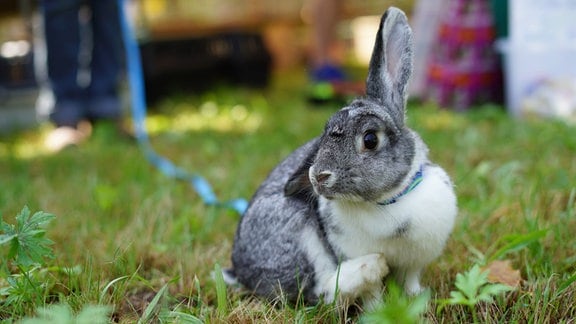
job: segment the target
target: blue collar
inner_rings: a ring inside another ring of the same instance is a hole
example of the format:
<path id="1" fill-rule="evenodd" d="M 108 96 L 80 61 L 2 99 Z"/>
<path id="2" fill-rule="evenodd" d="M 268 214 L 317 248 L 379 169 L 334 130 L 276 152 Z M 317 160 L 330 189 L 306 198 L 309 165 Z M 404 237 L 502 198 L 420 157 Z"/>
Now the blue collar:
<path id="1" fill-rule="evenodd" d="M 397 202 L 399 198 L 407 194 L 413 190 L 422 182 L 423 178 L 423 164 L 412 178 L 410 183 L 399 193 L 392 197 L 382 202 L 377 202 L 378 205 L 385 206 L 390 205 Z"/>

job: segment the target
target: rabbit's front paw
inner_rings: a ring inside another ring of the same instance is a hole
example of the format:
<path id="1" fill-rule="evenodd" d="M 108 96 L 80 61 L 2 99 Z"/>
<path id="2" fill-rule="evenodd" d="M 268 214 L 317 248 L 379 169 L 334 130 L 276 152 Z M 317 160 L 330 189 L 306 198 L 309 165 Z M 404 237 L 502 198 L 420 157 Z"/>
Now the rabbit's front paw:
<path id="1" fill-rule="evenodd" d="M 390 272 L 383 254 L 370 254 L 364 256 L 348 260 L 342 263 L 332 276 L 328 280 L 325 287 L 325 302 L 332 302 L 336 296 L 335 293 L 339 294 L 341 300 L 345 300 L 354 299 L 366 292 L 379 291 L 382 285 L 382 279 Z"/>
<path id="2" fill-rule="evenodd" d="M 389 273 L 389 269 L 387 265 L 386 260 L 383 254 L 370 254 L 350 260 L 348 264 L 346 264 L 347 269 L 342 269 L 341 271 L 349 271 L 349 277 L 353 277 L 357 276 L 359 280 L 363 282 L 363 284 L 359 282 L 359 285 L 366 286 L 371 286 L 375 284 L 381 285 L 382 279 Z"/>

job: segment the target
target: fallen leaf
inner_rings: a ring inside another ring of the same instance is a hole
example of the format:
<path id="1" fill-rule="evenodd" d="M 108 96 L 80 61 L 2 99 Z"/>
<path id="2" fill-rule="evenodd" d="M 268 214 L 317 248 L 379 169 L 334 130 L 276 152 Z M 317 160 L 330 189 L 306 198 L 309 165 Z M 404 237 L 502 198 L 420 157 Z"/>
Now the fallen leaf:
<path id="1" fill-rule="evenodd" d="M 488 280 L 492 283 L 501 283 L 510 286 L 514 288 L 519 288 L 522 278 L 519 270 L 512 268 L 510 260 L 497 260 L 482 269 L 484 271 L 488 271 Z"/>

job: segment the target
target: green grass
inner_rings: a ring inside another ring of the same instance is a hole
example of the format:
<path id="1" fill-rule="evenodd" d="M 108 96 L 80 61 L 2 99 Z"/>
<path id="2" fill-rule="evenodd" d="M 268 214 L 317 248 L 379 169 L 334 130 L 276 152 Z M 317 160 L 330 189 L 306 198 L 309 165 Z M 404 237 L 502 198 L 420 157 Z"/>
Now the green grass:
<path id="1" fill-rule="evenodd" d="M 41 210 L 56 216 L 46 228 L 46 237 L 53 241 L 54 259 L 48 259 L 40 270 L 45 297 L 18 308 L 5 306 L 5 296 L 0 296 L 0 321 L 36 315 L 35 309 L 56 304 L 67 304 L 69 308 L 59 308 L 64 315 L 89 313 L 90 305 L 109 305 L 111 320 L 128 323 L 138 321 L 193 322 L 198 319 L 208 322 L 336 322 L 353 315 L 338 314 L 329 306 L 290 306 L 268 303 L 231 289 L 223 290 L 218 279 L 212 279 L 211 270 L 228 266 L 233 236 L 239 217 L 231 211 L 204 206 L 189 185 L 166 177 L 149 165 L 135 144 L 118 139 L 108 127 L 98 127 L 90 141 L 81 146 L 50 155 L 42 149 L 42 140 L 50 127 L 37 128 L 0 139 L 0 211 L 5 222 L 16 223 L 14 218 L 26 204 L 33 212 Z M 486 322 L 567 322 L 576 317 L 576 135 L 576 129 L 563 123 L 543 120 L 513 120 L 497 107 L 484 107 L 465 114 L 457 114 L 428 105 L 410 104 L 408 124 L 418 131 L 429 145 L 432 159 L 447 169 L 455 182 L 460 211 L 455 228 L 445 252 L 425 273 L 422 282 L 432 290 L 424 316 L 425 321 L 448 323 L 477 321 Z M 336 105 L 319 108 L 310 107 L 305 101 L 303 76 L 278 75 L 270 88 L 262 91 L 223 87 L 202 95 L 176 95 L 158 104 L 147 120 L 154 148 L 185 169 L 200 173 L 209 180 L 220 199 L 250 197 L 267 174 L 281 159 L 301 144 L 320 133 L 329 115 L 337 109 Z M 456 275 L 496 259 L 508 259 L 521 273 L 523 280 L 520 289 L 497 296 L 493 302 L 482 302 L 472 309 L 462 305 L 438 306 L 453 292 Z M 5 261 L 9 250 L 0 244 L 0 260 Z M 7 285 L 0 272 L 0 289 Z"/>

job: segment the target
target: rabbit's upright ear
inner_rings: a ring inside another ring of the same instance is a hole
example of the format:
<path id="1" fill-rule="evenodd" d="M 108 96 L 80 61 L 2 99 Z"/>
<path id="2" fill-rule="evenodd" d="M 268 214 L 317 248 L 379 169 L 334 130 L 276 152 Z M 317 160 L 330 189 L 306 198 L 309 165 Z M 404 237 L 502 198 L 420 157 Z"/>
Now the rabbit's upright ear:
<path id="1" fill-rule="evenodd" d="M 404 109 L 407 97 L 407 84 L 411 75 L 413 66 L 413 47 L 412 32 L 405 15 L 400 9 L 391 6 L 384 14 L 381 20 L 370 63 L 366 87 L 366 93 L 369 98 L 374 99 L 386 105 L 392 111 L 389 111 L 392 117 L 399 125 L 403 125 L 404 119 Z"/>

